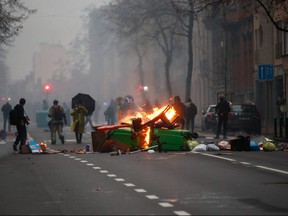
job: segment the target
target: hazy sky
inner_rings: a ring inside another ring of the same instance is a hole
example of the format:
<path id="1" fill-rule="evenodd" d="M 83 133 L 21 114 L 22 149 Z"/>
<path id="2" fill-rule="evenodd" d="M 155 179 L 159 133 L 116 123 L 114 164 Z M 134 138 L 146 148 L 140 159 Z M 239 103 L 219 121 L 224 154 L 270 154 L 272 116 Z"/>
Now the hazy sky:
<path id="1" fill-rule="evenodd" d="M 60 44 L 67 48 L 69 44 L 81 30 L 83 22 L 81 17 L 85 15 L 84 9 L 88 7 L 99 6 L 105 4 L 107 4 L 108 0 L 22 0 L 26 6 L 32 9 L 37 9 L 37 13 L 30 16 L 24 23 L 24 27 L 19 35 L 15 40 L 12 47 L 9 48 L 7 58 L 7 64 L 10 69 L 12 80 L 22 79 L 31 72 L 33 68 L 32 64 L 33 56 L 34 52 L 39 50 L 39 44 L 44 42 Z"/>

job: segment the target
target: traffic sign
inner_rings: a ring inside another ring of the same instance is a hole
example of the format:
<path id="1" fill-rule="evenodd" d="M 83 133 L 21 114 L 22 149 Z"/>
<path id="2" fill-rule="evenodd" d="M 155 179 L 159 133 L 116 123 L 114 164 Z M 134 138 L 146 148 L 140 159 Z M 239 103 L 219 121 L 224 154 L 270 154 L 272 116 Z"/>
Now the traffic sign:
<path id="1" fill-rule="evenodd" d="M 273 80 L 274 78 L 274 65 L 272 64 L 259 64 L 258 67 L 258 80 Z"/>

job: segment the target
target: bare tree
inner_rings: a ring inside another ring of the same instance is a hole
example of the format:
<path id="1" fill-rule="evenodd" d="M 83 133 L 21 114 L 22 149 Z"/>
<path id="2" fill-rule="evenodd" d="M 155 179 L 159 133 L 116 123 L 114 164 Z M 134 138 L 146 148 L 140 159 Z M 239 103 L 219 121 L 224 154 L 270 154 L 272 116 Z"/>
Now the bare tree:
<path id="1" fill-rule="evenodd" d="M 277 30 L 281 31 L 288 32 L 288 29 L 282 27 L 280 23 L 278 22 L 280 17 L 280 19 L 284 16 L 287 20 L 288 14 L 288 1 L 286 0 L 276 0 L 278 1 L 272 0 L 211 0 L 207 1 L 203 0 L 199 0 L 198 3 L 200 3 L 201 7 L 197 8 L 197 9 L 196 13 L 200 13 L 209 9 L 213 8 L 213 13 L 209 14 L 213 17 L 217 14 L 224 8 L 223 5 L 227 8 L 233 8 L 237 6 L 238 6 L 242 9 L 243 13 L 249 13 L 258 12 L 260 8 L 264 9 L 265 12 L 267 16 L 267 20 L 269 20 L 274 25 Z M 184 9 L 183 7 L 182 10 L 189 11 L 191 12 L 189 8 Z"/>
<path id="2" fill-rule="evenodd" d="M 132 0 L 115 0 L 104 11 L 104 12 L 109 20 L 114 23 L 115 31 L 119 34 L 128 38 L 131 39 L 131 35 L 138 35 L 138 42 L 140 37 L 145 38 L 149 40 L 158 46 L 165 57 L 165 73 L 167 93 L 170 98 L 173 95 L 171 86 L 170 75 L 170 69 L 172 62 L 175 45 L 177 43 L 176 36 L 173 32 L 177 29 L 179 22 L 175 16 L 175 12 L 171 6 L 171 4 L 165 0 L 160 1 L 158 0 L 147 0 L 143 1 L 139 0 L 138 1 Z M 138 52 L 140 47 L 144 48 L 139 42 L 137 46 Z M 140 58 L 138 62 L 142 62 Z M 174 12 L 174 16 L 170 16 L 173 14 Z M 142 57 L 139 54 L 138 57 Z"/>
<path id="3" fill-rule="evenodd" d="M 23 23 L 24 20 L 28 18 L 30 14 L 32 14 L 36 12 L 36 10 L 32 10 L 27 8 L 22 2 L 21 0 L 1 0 L 0 3 L 0 45 L 2 44 L 9 45 L 13 40 L 15 36 L 17 36 L 23 27 L 22 23 Z"/>

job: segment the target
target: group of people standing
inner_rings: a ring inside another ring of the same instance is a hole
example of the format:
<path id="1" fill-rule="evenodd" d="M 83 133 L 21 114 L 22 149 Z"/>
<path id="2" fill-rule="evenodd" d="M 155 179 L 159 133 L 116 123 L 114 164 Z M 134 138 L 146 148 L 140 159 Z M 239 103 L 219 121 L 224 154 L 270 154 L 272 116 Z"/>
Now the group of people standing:
<path id="1" fill-rule="evenodd" d="M 181 102 L 181 100 L 179 96 L 175 96 L 174 98 L 174 102 L 172 105 L 176 111 L 176 112 L 179 116 L 178 124 L 181 129 L 185 129 L 194 131 L 195 123 L 194 125 L 194 120 L 197 113 L 197 108 L 190 98 L 188 98 L 185 102 L 185 104 Z M 223 133 L 223 138 L 227 140 L 227 127 L 228 115 L 230 111 L 230 104 L 226 99 L 224 95 L 220 95 L 219 97 L 219 101 L 216 106 L 215 108 L 217 117 L 217 127 L 215 139 L 219 139 L 219 137 L 222 130 Z"/>
<path id="2" fill-rule="evenodd" d="M 192 102 L 191 98 L 186 99 L 185 103 L 182 102 L 180 97 L 179 96 L 175 96 L 174 99 L 174 101 L 172 105 L 176 112 L 176 113 L 179 117 L 178 121 L 177 123 L 179 124 L 179 128 L 194 131 L 195 129 L 195 117 L 197 114 L 197 106 Z"/>

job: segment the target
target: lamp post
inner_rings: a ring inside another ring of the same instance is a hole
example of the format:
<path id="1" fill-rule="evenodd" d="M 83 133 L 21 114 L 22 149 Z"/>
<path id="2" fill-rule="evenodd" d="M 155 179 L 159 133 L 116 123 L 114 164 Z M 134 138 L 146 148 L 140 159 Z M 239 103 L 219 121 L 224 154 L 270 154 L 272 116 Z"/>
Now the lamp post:
<path id="1" fill-rule="evenodd" d="M 225 41 L 221 41 L 221 48 L 225 47 L 224 48 L 224 86 L 225 98 L 227 95 L 226 96 L 227 92 L 227 46 L 226 35 L 225 37 Z"/>

